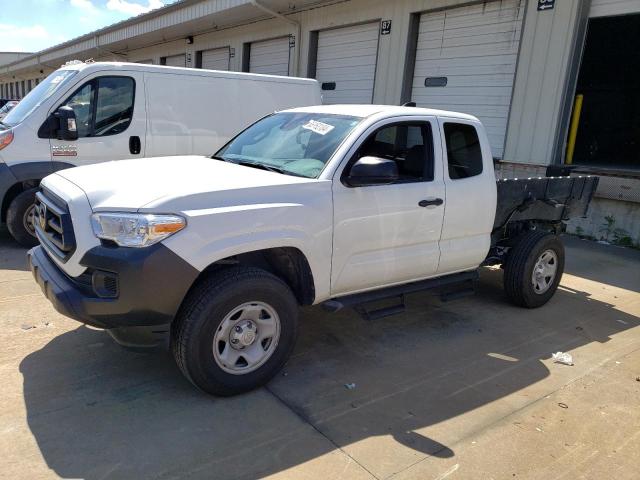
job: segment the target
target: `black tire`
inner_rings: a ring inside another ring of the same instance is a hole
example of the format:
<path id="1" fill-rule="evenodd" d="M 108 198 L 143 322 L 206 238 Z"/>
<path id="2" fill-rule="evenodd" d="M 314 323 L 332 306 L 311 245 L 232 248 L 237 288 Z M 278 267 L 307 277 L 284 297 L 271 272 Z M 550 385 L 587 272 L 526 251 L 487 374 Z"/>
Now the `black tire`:
<path id="1" fill-rule="evenodd" d="M 251 390 L 268 382 L 284 365 L 292 352 L 297 337 L 298 327 L 298 304 L 290 288 L 279 278 L 261 269 L 249 267 L 233 267 L 215 273 L 204 279 L 190 292 L 172 325 L 171 334 L 171 348 L 175 359 L 182 373 L 196 386 L 205 392 L 221 396 L 230 396 Z M 248 302 L 264 302 L 273 308 L 279 317 L 280 325 L 280 333 L 275 349 L 264 363 L 255 370 L 244 374 L 231 374 L 222 369 L 214 357 L 213 349 L 215 336 L 226 316 L 236 308 Z"/>
<path id="2" fill-rule="evenodd" d="M 35 200 L 35 195 L 38 190 L 37 188 L 33 188 L 24 191 L 17 195 L 11 202 L 7 211 L 6 221 L 8 230 L 14 239 L 21 245 L 25 247 L 32 247 L 38 245 L 38 240 L 34 233 L 26 229 L 25 222 L 25 217 L 30 207 L 33 207 Z"/>
<path id="3" fill-rule="evenodd" d="M 564 247 L 558 236 L 550 233 L 539 231 L 530 231 L 520 237 L 514 247 L 509 251 L 504 268 L 504 289 L 511 302 L 519 306 L 529 308 L 537 308 L 548 302 L 555 292 L 563 274 L 565 258 Z M 555 274 L 547 290 L 540 293 L 535 289 L 533 279 L 534 268 L 540 256 L 549 249 L 555 254 L 557 262 Z"/>

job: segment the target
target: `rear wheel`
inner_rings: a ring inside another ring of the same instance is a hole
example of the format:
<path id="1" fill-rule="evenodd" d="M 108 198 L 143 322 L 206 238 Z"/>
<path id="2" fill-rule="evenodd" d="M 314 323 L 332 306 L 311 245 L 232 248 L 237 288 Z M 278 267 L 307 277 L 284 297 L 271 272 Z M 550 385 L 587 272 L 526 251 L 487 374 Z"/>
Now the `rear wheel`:
<path id="1" fill-rule="evenodd" d="M 189 296 L 172 326 L 172 350 L 177 363 L 184 375 L 195 385 L 204 391 L 213 394 L 227 396 L 251 390 L 269 381 L 282 367 L 292 351 L 297 335 L 298 304 L 289 287 L 277 277 L 261 269 L 238 267 L 225 270 L 212 275 L 196 286 Z"/>
<path id="2" fill-rule="evenodd" d="M 564 248 L 560 239 L 555 235 L 546 232 L 532 231 L 523 235 L 509 253 L 505 264 L 504 279 L 504 287 L 508 297 L 516 305 L 528 308 L 535 308 L 543 305 L 549 301 L 556 291 L 564 270 Z"/>
<path id="3" fill-rule="evenodd" d="M 7 228 L 14 239 L 23 246 L 30 247 L 37 245 L 38 241 L 35 232 L 34 224 L 35 202 L 35 195 L 38 190 L 37 188 L 33 188 L 24 191 L 17 195 L 11 202 L 7 211 Z"/>

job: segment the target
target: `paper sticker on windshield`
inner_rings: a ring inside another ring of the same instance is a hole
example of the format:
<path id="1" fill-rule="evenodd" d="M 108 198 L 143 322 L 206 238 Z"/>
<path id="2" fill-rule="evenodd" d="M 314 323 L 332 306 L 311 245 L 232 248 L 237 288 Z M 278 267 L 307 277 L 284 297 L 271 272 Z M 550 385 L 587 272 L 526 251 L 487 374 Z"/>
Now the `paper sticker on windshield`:
<path id="1" fill-rule="evenodd" d="M 61 82 L 65 77 L 62 75 L 58 75 L 51 80 L 51 84 L 56 84 Z"/>
<path id="2" fill-rule="evenodd" d="M 311 120 L 306 124 L 301 127 L 308 130 L 321 135 L 325 135 L 335 128 L 334 126 L 315 120 Z"/>

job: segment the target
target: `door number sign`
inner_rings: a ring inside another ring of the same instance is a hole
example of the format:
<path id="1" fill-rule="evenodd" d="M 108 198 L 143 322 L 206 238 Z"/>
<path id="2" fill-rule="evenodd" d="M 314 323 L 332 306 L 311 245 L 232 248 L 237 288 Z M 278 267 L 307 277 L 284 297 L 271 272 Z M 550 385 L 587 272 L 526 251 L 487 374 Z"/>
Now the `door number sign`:
<path id="1" fill-rule="evenodd" d="M 555 4 L 555 0 L 538 0 L 537 10 L 540 11 L 549 10 L 554 9 Z"/>
<path id="2" fill-rule="evenodd" d="M 381 35 L 389 35 L 391 31 L 391 25 L 392 21 L 390 20 L 383 20 L 381 23 Z"/>

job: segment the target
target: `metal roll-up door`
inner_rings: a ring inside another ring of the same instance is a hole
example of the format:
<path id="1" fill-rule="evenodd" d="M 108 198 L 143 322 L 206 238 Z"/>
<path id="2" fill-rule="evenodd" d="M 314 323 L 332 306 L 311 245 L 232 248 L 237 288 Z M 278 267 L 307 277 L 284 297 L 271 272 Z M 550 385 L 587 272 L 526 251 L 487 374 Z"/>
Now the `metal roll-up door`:
<path id="1" fill-rule="evenodd" d="M 318 32 L 318 43 L 316 67 L 316 79 L 321 83 L 323 91 L 323 103 L 327 104 L 346 103 L 371 103 L 373 99 L 374 86 L 377 58 L 379 31 L 380 25 L 378 21 L 364 24 L 327 30 Z"/>
<path id="2" fill-rule="evenodd" d="M 605 16 L 623 15 L 630 14 L 640 13 L 640 1 L 636 0 L 591 0 L 589 15 L 590 18 Z"/>
<path id="3" fill-rule="evenodd" d="M 165 59 L 164 65 L 168 66 L 179 67 L 185 67 L 186 65 L 186 59 L 184 54 L 179 54 L 181 55 L 166 56 Z"/>
<path id="4" fill-rule="evenodd" d="M 288 36 L 275 39 L 251 43 L 249 55 L 249 72 L 253 73 L 277 75 L 289 76 L 290 51 L 290 41 Z"/>
<path id="5" fill-rule="evenodd" d="M 516 68 L 525 4 L 525 0 L 503 0 L 420 15 L 420 20 L 411 97 L 419 106 L 463 112 L 477 116 L 485 125 L 494 157 L 502 158 Z"/>
<path id="6" fill-rule="evenodd" d="M 221 70 L 225 71 L 229 70 L 230 52 L 229 46 L 223 48 L 219 48 L 201 51 L 201 69 Z"/>

